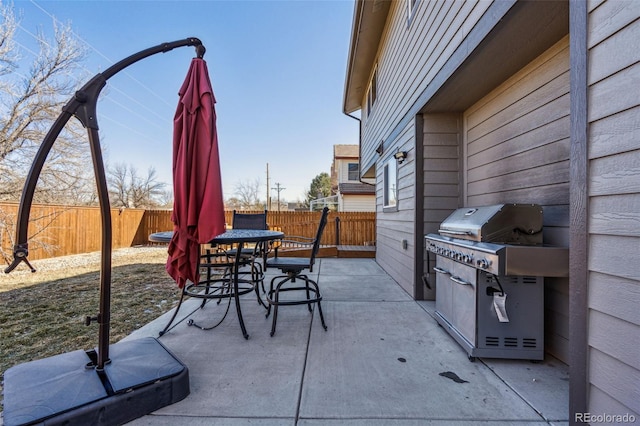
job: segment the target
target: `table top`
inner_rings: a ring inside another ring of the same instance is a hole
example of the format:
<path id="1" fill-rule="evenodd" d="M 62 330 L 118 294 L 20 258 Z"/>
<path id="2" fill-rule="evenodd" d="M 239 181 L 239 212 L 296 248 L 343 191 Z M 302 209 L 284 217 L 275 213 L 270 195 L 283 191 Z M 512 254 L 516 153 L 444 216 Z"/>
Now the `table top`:
<path id="1" fill-rule="evenodd" d="M 266 230 L 240 229 L 231 229 L 213 238 L 210 242 L 217 244 L 225 244 L 245 242 L 256 242 L 273 240 L 277 239 L 281 239 L 285 236 L 283 232 Z M 149 241 L 154 242 L 160 242 L 169 243 L 173 236 L 173 231 L 167 231 L 154 233 L 149 236 Z"/>
<path id="2" fill-rule="evenodd" d="M 173 235 L 173 231 L 166 231 L 164 232 L 160 232 L 154 233 L 149 235 L 148 240 L 152 242 L 165 243 L 169 243 L 171 240 Z"/>

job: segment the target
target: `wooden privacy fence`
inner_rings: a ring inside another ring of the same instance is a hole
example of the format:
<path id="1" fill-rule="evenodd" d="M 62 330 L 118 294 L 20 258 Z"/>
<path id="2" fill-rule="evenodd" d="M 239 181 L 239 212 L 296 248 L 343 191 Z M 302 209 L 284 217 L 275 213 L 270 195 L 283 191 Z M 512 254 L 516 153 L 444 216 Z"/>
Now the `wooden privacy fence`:
<path id="1" fill-rule="evenodd" d="M 330 212 L 328 216 L 328 222 L 323 235 L 322 244 L 329 245 L 363 245 L 373 243 L 375 239 L 375 212 Z M 279 230 L 288 235 L 314 237 L 319 223 L 321 212 L 295 211 L 268 211 L 267 216 L 267 221 L 270 228 Z M 170 220 L 170 211 L 162 210 L 147 210 L 138 232 L 139 237 L 138 244 L 145 244 L 149 234 L 173 229 L 173 225 Z M 225 211 L 225 222 L 231 226 L 233 211 Z M 258 211 L 237 211 L 241 213 L 261 213 Z"/>
<path id="2" fill-rule="evenodd" d="M 29 230 L 29 259 L 33 260 L 66 255 L 100 251 L 102 233 L 100 211 L 98 207 L 88 207 L 53 205 L 35 205 L 31 208 Z M 149 244 L 148 237 L 151 233 L 172 230 L 171 210 L 111 209 L 113 248 L 119 248 Z M 323 245 L 359 245 L 372 244 L 375 240 L 375 212 L 330 212 L 322 241 Z M 311 237 L 315 236 L 321 212 L 293 211 L 268 211 L 268 224 L 273 229 L 279 229 L 287 235 L 293 235 Z M 2 254 L 12 259 L 18 203 L 0 203 L 0 241 Z M 229 225 L 232 221 L 232 211 L 225 211 L 225 219 Z"/>
<path id="3" fill-rule="evenodd" d="M 28 233 L 29 240 L 29 259 L 33 260 L 75 254 L 99 251 L 101 247 L 102 229 L 100 211 L 98 207 L 88 207 L 53 205 L 39 205 L 34 204 L 31 209 Z M 136 244 L 137 233 L 145 215 L 145 209 L 111 209 L 112 231 L 112 244 L 114 248 L 129 247 Z M 0 235 L 2 254 L 8 254 L 12 260 L 18 207 L 18 203 L 0 203 Z"/>

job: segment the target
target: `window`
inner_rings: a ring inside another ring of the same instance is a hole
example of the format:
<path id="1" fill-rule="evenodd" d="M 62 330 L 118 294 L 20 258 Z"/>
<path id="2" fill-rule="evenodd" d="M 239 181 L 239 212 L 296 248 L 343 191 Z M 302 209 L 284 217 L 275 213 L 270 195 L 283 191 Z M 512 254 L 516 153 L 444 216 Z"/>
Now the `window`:
<path id="1" fill-rule="evenodd" d="M 377 64 L 374 70 L 373 75 L 369 84 L 367 95 L 367 116 L 370 113 L 375 102 L 377 95 Z"/>
<path id="2" fill-rule="evenodd" d="M 392 156 L 385 164 L 383 170 L 383 208 L 387 211 L 392 211 L 397 210 L 397 163 Z"/>
<path id="3" fill-rule="evenodd" d="M 347 179 L 350 181 L 358 181 L 359 179 L 359 164 L 357 163 L 348 163 L 348 175 Z"/>
<path id="4" fill-rule="evenodd" d="M 407 0 L 407 26 L 409 27 L 411 24 L 413 20 L 417 6 L 420 0 Z"/>

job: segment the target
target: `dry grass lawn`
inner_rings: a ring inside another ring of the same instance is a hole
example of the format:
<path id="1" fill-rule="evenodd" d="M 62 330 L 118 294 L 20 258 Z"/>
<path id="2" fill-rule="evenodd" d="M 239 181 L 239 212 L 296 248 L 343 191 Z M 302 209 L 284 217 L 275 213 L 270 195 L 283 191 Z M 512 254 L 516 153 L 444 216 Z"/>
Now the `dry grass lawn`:
<path id="1" fill-rule="evenodd" d="M 0 274 L 0 374 L 13 365 L 70 351 L 91 349 L 98 345 L 98 325 L 94 322 L 89 326 L 85 326 L 85 317 L 98 315 L 99 304 L 100 253 L 92 253 L 31 262 L 38 272 L 32 274 L 23 264 L 10 274 Z M 112 258 L 112 278 L 110 343 L 114 343 L 156 318 L 177 304 L 179 293 L 176 285 L 164 268 L 167 257 L 166 246 L 156 247 L 136 247 L 114 251 Z"/>

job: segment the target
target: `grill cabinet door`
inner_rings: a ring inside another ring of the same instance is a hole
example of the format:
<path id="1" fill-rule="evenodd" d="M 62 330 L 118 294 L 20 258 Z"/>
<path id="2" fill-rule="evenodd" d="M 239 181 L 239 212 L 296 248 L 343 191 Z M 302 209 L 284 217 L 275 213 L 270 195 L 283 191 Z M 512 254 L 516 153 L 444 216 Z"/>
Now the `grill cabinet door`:
<path id="1" fill-rule="evenodd" d="M 451 261 L 441 256 L 436 256 L 436 266 L 434 270 L 436 274 L 436 309 L 439 314 L 449 322 L 451 323 L 453 318 L 452 305 L 452 283 L 449 279 L 450 275 Z"/>
<path id="2" fill-rule="evenodd" d="M 437 276 L 436 281 L 436 311 L 449 322 L 451 326 L 474 347 L 476 343 L 476 269 L 441 256 L 437 256 L 436 265 Z"/>
<path id="3" fill-rule="evenodd" d="M 453 316 L 455 326 L 462 335 L 472 346 L 476 346 L 476 331 L 477 327 L 476 314 L 476 278 L 477 272 L 475 268 L 464 265 L 454 262 L 456 266 L 450 278 L 452 285 Z"/>

